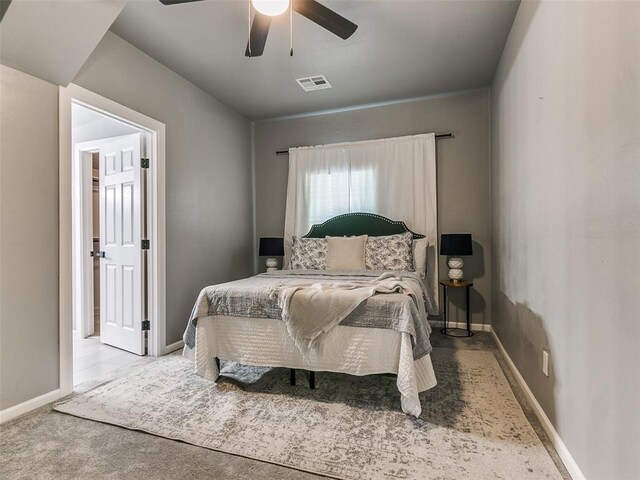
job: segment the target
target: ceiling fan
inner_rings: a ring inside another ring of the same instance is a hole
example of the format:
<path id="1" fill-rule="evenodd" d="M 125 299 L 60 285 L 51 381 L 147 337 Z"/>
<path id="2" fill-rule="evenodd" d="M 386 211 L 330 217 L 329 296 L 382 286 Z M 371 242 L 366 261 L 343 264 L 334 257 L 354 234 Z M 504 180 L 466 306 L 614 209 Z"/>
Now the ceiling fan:
<path id="1" fill-rule="evenodd" d="M 250 57 L 261 56 L 263 53 L 272 18 L 286 12 L 289 8 L 291 3 L 291 9 L 341 38 L 346 40 L 355 32 L 358 26 L 315 0 L 250 0 L 255 10 L 255 14 L 253 19 L 245 52 L 245 56 Z M 199 0 L 159 0 L 163 5 L 170 5 L 194 2 Z M 293 55 L 293 48 L 290 53 Z"/>

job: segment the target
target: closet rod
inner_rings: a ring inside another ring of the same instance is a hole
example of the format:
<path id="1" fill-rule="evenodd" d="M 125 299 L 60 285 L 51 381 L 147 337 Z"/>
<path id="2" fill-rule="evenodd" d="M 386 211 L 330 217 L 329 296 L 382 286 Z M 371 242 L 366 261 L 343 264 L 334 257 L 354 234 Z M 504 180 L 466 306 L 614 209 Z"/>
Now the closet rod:
<path id="1" fill-rule="evenodd" d="M 447 133 L 443 134 L 439 134 L 435 135 L 436 140 L 437 139 L 448 138 L 453 138 L 453 133 Z M 276 155 L 288 155 L 288 150 L 278 150 L 277 152 L 276 150 Z"/>

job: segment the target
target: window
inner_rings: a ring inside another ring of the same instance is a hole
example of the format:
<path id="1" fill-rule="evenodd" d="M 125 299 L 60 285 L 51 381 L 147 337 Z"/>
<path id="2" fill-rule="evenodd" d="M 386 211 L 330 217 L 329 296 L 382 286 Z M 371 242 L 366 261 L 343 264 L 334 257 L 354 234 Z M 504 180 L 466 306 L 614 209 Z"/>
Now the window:
<path id="1" fill-rule="evenodd" d="M 377 186 L 376 175 L 373 167 L 353 169 L 349 167 L 340 171 L 311 172 L 307 174 L 306 182 L 307 202 L 307 211 L 310 224 L 319 224 L 337 215 L 353 212 L 377 212 L 377 197 L 376 192 Z"/>

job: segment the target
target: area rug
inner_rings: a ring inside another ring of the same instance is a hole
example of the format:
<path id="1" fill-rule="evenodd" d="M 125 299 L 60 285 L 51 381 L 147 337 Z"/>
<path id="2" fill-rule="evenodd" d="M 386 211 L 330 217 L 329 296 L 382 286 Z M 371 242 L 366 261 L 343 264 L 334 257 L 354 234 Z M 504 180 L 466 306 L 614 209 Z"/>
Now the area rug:
<path id="1" fill-rule="evenodd" d="M 301 374 L 297 386 L 289 386 L 289 370 L 249 367 L 229 362 L 223 364 L 221 379 L 216 384 L 194 375 L 192 363 L 175 354 L 137 368 L 125 376 L 56 405 L 57 411 L 185 442 L 199 446 L 340 479 L 561 479 L 560 474 L 521 410 L 492 352 L 443 349 L 434 349 L 432 357 L 439 385 L 421 395 L 423 411 L 418 419 L 402 414 L 394 377 L 382 375 L 359 377 L 329 373 L 317 373 L 317 390 L 310 390 Z"/>

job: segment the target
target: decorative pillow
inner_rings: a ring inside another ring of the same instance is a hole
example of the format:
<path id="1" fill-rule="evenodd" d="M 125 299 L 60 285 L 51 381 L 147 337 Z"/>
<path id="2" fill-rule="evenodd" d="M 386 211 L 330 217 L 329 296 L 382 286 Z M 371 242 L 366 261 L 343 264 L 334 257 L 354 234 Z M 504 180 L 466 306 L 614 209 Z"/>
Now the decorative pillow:
<path id="1" fill-rule="evenodd" d="M 413 240 L 413 249 L 412 247 L 414 266 L 414 271 L 420 275 L 423 280 L 426 276 L 427 266 L 427 249 L 429 245 L 429 240 L 426 238 L 419 239 Z"/>
<path id="2" fill-rule="evenodd" d="M 361 270 L 365 269 L 365 248 L 368 236 L 366 235 L 351 237 L 326 237 L 328 246 L 327 264 L 326 266 L 327 270 Z"/>
<path id="3" fill-rule="evenodd" d="M 328 249 L 327 242 L 324 238 L 301 238 L 294 236 L 292 246 L 291 253 L 290 268 L 293 270 L 301 269 L 308 270 L 326 270 L 327 253 Z"/>
<path id="4" fill-rule="evenodd" d="M 386 236 L 369 237 L 367 241 L 365 263 L 366 269 L 373 270 L 401 270 L 414 271 L 412 249 L 413 235 L 410 231 L 405 233 Z"/>

